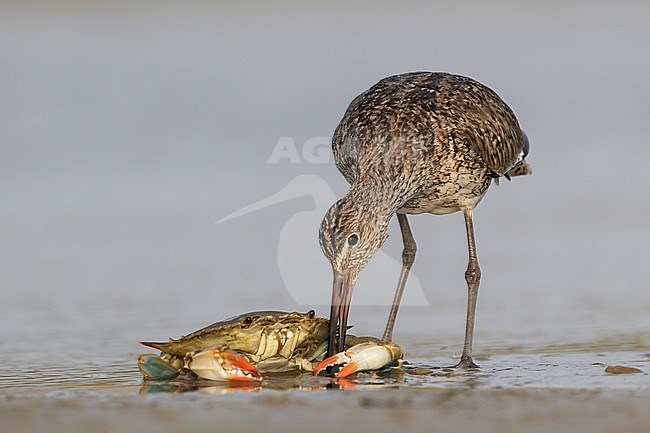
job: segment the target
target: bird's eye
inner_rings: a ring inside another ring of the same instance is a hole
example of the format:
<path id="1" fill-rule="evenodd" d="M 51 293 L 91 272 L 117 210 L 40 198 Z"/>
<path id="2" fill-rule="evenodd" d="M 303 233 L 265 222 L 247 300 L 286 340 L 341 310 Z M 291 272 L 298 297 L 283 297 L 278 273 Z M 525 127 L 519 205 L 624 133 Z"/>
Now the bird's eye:
<path id="1" fill-rule="evenodd" d="M 347 242 L 349 246 L 353 246 L 357 244 L 359 240 L 359 238 L 357 234 L 352 234 L 348 237 Z"/>
<path id="2" fill-rule="evenodd" d="M 253 320 L 254 319 L 250 316 L 248 316 L 244 319 L 243 323 L 246 325 L 248 325 L 252 324 Z"/>

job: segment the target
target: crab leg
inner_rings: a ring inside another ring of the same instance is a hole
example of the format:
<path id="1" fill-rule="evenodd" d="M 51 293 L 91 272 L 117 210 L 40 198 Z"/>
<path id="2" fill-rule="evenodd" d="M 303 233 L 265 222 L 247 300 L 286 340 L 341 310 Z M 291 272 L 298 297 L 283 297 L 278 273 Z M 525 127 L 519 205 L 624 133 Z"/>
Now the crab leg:
<path id="1" fill-rule="evenodd" d="M 337 365 L 343 368 L 335 374 L 337 378 L 343 378 L 357 372 L 364 371 L 379 370 L 390 366 L 394 364 L 398 366 L 401 364 L 403 353 L 401 347 L 396 344 L 391 342 L 378 344 L 373 342 L 368 342 L 356 345 L 344 351 L 327 358 L 320 362 L 314 369 L 313 374 L 316 375 L 322 370 L 327 367 Z"/>
<path id="2" fill-rule="evenodd" d="M 226 349 L 224 345 L 216 348 L 196 351 L 188 353 L 185 358 L 185 368 L 189 369 L 204 379 L 220 381 L 259 382 L 262 378 L 258 370 L 243 356 L 231 350 Z"/>

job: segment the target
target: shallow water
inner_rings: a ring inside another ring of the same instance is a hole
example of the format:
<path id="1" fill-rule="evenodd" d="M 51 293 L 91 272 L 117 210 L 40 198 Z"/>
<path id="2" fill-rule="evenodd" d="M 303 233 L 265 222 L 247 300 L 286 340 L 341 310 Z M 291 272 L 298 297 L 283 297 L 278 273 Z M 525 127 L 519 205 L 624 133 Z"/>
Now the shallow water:
<path id="1" fill-rule="evenodd" d="M 305 391 L 320 391 L 328 389 L 362 390 L 401 389 L 503 389 L 536 388 L 587 390 L 617 390 L 650 391 L 650 353 L 641 351 L 599 351 L 594 348 L 564 347 L 560 350 L 556 347 L 539 347 L 526 353 L 495 348 L 490 355 L 476 355 L 476 361 L 481 366 L 480 370 L 464 371 L 452 368 L 455 358 L 436 355 L 426 356 L 427 351 L 423 342 L 404 341 L 407 363 L 403 368 L 380 374 L 363 373 L 344 380 L 306 374 L 267 376 L 261 384 L 252 386 L 208 381 L 184 382 L 179 381 L 151 382 L 143 381 L 135 361 L 135 351 L 131 356 L 82 359 L 81 355 L 73 357 L 66 363 L 50 362 L 46 359 L 16 359 L 3 365 L 0 375 L 0 396 L 36 396 L 52 398 L 98 395 L 196 392 L 221 394 L 235 392 L 296 390 Z M 620 365 L 641 369 L 641 374 L 610 374 L 605 372 L 606 366 Z"/>
<path id="2" fill-rule="evenodd" d="M 222 394 L 229 393 L 299 391 L 336 389 L 355 390 L 410 389 L 508 389 L 535 388 L 581 390 L 611 390 L 650 391 L 650 336 L 645 329 L 646 316 L 638 315 L 607 325 L 582 324 L 577 320 L 560 323 L 543 323 L 544 317 L 502 316 L 493 304 L 480 302 L 474 353 L 481 370 L 467 372 L 445 368 L 456 363 L 461 350 L 464 313 L 462 306 L 421 308 L 403 308 L 397 322 L 395 341 L 402 345 L 409 365 L 400 371 L 377 375 L 361 374 L 353 381 L 340 381 L 308 375 L 266 377 L 260 387 L 235 386 L 210 382 L 192 383 L 145 383 L 137 368 L 136 355 L 152 350 L 138 345 L 136 341 L 174 338 L 242 311 L 223 312 L 216 316 L 206 313 L 204 304 L 196 303 L 196 312 L 183 313 L 152 301 L 145 305 L 127 305 L 120 310 L 99 308 L 116 302 L 110 293 L 98 295 L 93 302 L 71 302 L 64 305 L 56 298 L 50 299 L 50 311 L 42 316 L 33 315 L 34 321 L 16 329 L 0 328 L 0 344 L 0 397 L 78 398 L 89 395 L 126 395 L 193 392 Z M 386 311 L 384 307 L 353 307 L 351 318 L 356 335 L 381 335 Z M 643 373 L 615 375 L 605 373 L 605 368 L 611 364 L 639 368 Z M 570 304 L 554 309 L 554 314 L 568 318 L 574 306 Z M 582 312 L 588 316 L 595 307 L 583 306 Z M 319 315 L 326 308 L 318 308 Z"/>
<path id="3" fill-rule="evenodd" d="M 402 369 L 380 374 L 360 374 L 351 380 L 331 379 L 304 375 L 289 378 L 277 377 L 268 378 L 260 387 L 227 387 L 205 382 L 197 386 L 172 385 L 168 389 L 163 385 L 143 384 L 139 392 L 182 391 L 196 391 L 213 392 L 296 389 L 301 390 L 321 390 L 330 389 L 363 390 L 389 388 L 448 389 L 501 388 L 550 388 L 573 389 L 650 390 L 650 353 L 620 352 L 615 354 L 546 355 L 542 356 L 530 355 L 496 356 L 485 358 L 479 361 L 481 368 L 475 371 L 465 371 L 443 366 L 452 364 L 451 360 L 442 358 L 430 359 L 419 359 L 411 358 L 408 365 Z M 614 375 L 604 373 L 607 365 L 622 365 L 639 368 L 646 373 Z"/>

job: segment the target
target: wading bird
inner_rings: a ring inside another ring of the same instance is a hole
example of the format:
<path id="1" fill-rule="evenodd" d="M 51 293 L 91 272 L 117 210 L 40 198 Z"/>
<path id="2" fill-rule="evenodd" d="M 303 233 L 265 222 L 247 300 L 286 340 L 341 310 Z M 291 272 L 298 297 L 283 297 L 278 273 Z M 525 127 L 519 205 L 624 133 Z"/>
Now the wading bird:
<path id="1" fill-rule="evenodd" d="M 477 258 L 474 236 L 472 212 L 484 196 L 492 181 L 533 172 L 525 160 L 529 147 L 528 140 L 511 109 L 493 90 L 470 78 L 439 72 L 412 72 L 384 78 L 352 101 L 335 131 L 332 144 L 336 165 L 351 186 L 347 194 L 332 205 L 325 215 L 320 228 L 320 246 L 332 265 L 333 275 L 328 356 L 343 350 L 352 293 L 359 274 L 387 238 L 387 229 L 390 218 L 397 214 L 404 245 L 401 272 L 383 339 L 390 342 L 404 287 L 415 257 L 416 246 L 406 215 L 428 213 L 440 215 L 463 211 L 469 251 L 469 261 L 465 276 L 468 288 L 468 303 L 464 347 L 458 367 L 477 368 L 471 356 L 476 304 L 481 273 Z"/>

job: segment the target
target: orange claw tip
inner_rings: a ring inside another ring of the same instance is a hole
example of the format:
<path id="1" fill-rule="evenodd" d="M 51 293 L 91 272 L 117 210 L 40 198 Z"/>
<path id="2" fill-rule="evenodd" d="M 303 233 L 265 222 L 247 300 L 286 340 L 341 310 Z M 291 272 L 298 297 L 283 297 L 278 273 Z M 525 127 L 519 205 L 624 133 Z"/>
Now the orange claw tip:
<path id="1" fill-rule="evenodd" d="M 350 362 L 349 364 L 343 367 L 340 371 L 336 373 L 336 377 L 339 378 L 344 378 L 348 376 L 357 372 L 358 366 L 359 365 L 355 362 Z"/>
<path id="2" fill-rule="evenodd" d="M 356 373 L 358 368 L 359 368 L 357 363 L 355 362 L 351 362 L 336 373 L 336 377 L 340 378 L 347 377 L 352 374 Z"/>
<path id="3" fill-rule="evenodd" d="M 261 381 L 262 379 L 261 375 L 255 366 L 251 364 L 248 360 L 241 355 L 231 350 L 222 350 L 220 351 L 215 351 L 215 356 L 220 356 L 226 361 L 236 368 L 243 370 L 253 375 L 253 377 L 239 376 L 234 376 L 231 380 L 248 381 Z"/>
<path id="4" fill-rule="evenodd" d="M 340 354 L 335 354 L 325 359 L 318 363 L 314 369 L 313 374 L 315 376 L 319 374 L 319 372 L 326 368 L 337 364 L 341 358 L 340 359 Z"/>

